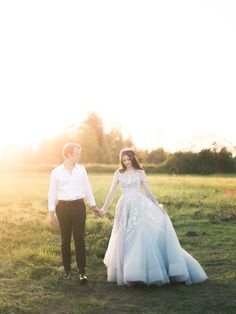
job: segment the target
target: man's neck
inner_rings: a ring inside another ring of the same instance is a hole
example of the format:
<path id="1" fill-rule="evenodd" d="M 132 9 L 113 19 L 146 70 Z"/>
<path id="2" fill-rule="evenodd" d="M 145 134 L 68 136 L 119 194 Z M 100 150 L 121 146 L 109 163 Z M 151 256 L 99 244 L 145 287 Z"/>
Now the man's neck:
<path id="1" fill-rule="evenodd" d="M 66 159 L 64 163 L 65 166 L 67 170 L 71 172 L 75 166 L 75 162 L 68 159 Z"/>

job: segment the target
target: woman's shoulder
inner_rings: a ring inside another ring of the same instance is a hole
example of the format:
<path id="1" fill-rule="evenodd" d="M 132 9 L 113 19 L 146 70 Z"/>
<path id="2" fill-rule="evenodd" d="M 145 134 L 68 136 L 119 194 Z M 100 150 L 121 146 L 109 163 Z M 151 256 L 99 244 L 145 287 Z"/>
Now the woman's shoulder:
<path id="1" fill-rule="evenodd" d="M 115 172 L 115 174 L 123 174 L 127 171 L 125 170 L 123 170 L 119 168 L 119 170 L 118 168 Z M 145 173 L 144 169 L 136 169 L 136 168 L 132 170 L 133 172 L 144 173 Z"/>
<path id="2" fill-rule="evenodd" d="M 121 175 L 121 173 L 120 169 L 116 169 L 114 173 L 115 176 L 118 176 L 120 173 Z"/>
<path id="3" fill-rule="evenodd" d="M 142 181 L 146 180 L 146 174 L 144 169 L 138 169 L 140 177 Z"/>
<path id="4" fill-rule="evenodd" d="M 145 174 L 145 170 L 143 169 L 137 169 L 137 171 L 141 174 Z"/>

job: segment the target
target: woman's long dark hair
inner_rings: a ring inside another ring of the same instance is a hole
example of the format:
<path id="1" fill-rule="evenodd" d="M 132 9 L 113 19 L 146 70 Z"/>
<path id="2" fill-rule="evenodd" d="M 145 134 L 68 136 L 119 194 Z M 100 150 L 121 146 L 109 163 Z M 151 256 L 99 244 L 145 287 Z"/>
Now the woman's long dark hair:
<path id="1" fill-rule="evenodd" d="M 123 156 L 128 156 L 130 159 L 132 163 L 133 168 L 143 170 L 143 169 L 139 163 L 136 156 L 134 151 L 130 148 L 125 148 L 120 151 L 120 159 L 121 169 L 120 167 L 119 171 L 122 172 L 126 171 L 126 166 L 123 164 L 122 159 Z"/>

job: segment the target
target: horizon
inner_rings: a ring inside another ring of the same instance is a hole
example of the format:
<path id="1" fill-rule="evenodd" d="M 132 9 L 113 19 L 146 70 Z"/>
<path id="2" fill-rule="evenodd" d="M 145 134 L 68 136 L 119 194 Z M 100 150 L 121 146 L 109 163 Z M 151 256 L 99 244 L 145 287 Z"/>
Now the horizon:
<path id="1" fill-rule="evenodd" d="M 161 146 L 145 147 L 139 146 L 133 141 L 132 137 L 127 137 L 123 134 L 119 128 L 118 129 L 122 135 L 124 139 L 131 139 L 135 148 L 139 151 L 146 151 L 150 152 L 157 149 L 163 149 L 167 152 L 173 154 L 179 151 L 184 152 L 195 152 L 197 153 L 204 149 L 213 149 L 214 147 L 220 149 L 224 147 L 235 155 L 236 153 L 236 145 L 235 145 L 227 139 L 224 138 L 216 134 L 209 133 L 207 134 L 197 133 L 188 138 L 186 137 L 182 142 L 182 146 L 180 145 L 177 149 L 173 150 L 169 149 L 165 146 Z M 63 130 L 50 136 L 41 138 L 37 143 L 27 142 L 29 143 L 8 143 L 1 147 L 0 148 L 0 159 L 2 160 L 4 150 L 12 149 L 17 151 L 19 148 L 19 151 L 23 151 L 28 149 L 32 149 L 32 151 L 37 152 L 40 144 L 42 142 L 45 140 L 52 139 L 64 134 L 68 134 L 68 133 L 72 127 L 77 127 L 79 128 L 81 124 L 76 125 L 74 124 L 69 126 Z M 104 134 L 108 134 L 112 128 L 108 129 L 103 123 L 104 130 Z M 71 135 L 73 132 L 71 130 Z"/>

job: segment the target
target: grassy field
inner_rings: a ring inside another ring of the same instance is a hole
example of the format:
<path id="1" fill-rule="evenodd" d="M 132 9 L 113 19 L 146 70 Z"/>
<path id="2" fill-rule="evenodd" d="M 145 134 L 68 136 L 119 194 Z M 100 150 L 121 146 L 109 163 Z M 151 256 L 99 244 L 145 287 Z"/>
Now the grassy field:
<path id="1" fill-rule="evenodd" d="M 157 313 L 161 314 L 184 313 L 236 313 L 236 274 L 236 177 L 171 176 L 163 175 L 149 176 L 149 182 L 152 190 L 169 214 L 182 245 L 189 252 L 202 264 L 209 278 L 205 283 L 189 286 L 182 284 L 167 285 L 162 287 L 150 286 L 118 287 L 114 284 L 107 284 L 106 279 L 106 269 L 102 262 L 111 230 L 116 201 L 119 196 L 118 192 L 107 215 L 103 220 L 96 217 L 88 211 L 86 240 L 87 244 L 87 273 L 90 280 L 87 286 L 80 286 L 74 262 L 74 278 L 70 281 L 62 280 L 61 273 L 60 238 L 58 229 L 51 228 L 47 211 L 47 195 L 49 179 L 49 174 L 5 174 L 0 175 L 0 313 L 48 313 L 53 314 L 82 313 L 142 313 L 146 314 Z M 110 174 L 89 175 L 98 205 L 102 204 L 108 190 L 112 178 Z"/>

